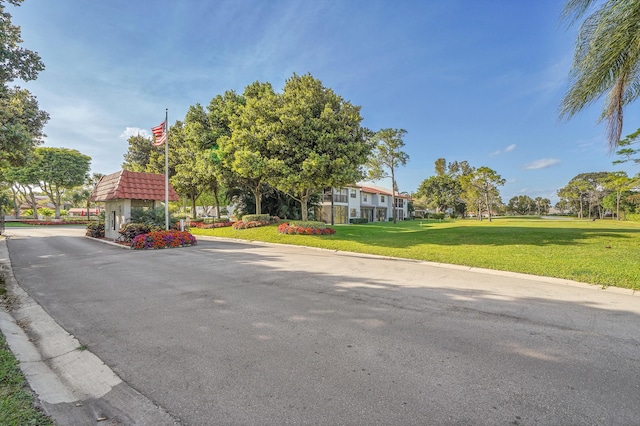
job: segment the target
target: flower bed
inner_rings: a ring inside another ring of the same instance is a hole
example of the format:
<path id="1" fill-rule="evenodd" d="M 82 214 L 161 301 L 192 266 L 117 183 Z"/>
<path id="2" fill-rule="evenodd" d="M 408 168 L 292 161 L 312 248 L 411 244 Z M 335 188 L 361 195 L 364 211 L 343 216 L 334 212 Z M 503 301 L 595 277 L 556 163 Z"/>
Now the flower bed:
<path id="1" fill-rule="evenodd" d="M 197 243 L 195 236 L 185 231 L 177 231 L 171 230 L 169 231 L 156 231 L 141 235 L 136 236 L 131 243 L 131 247 L 134 249 L 159 249 L 173 247 L 177 247 L 193 245 Z"/>
<path id="2" fill-rule="evenodd" d="M 250 221 L 246 222 L 240 221 L 236 221 L 238 222 L 233 223 L 233 229 L 239 230 L 240 229 L 246 229 L 270 225 L 272 223 L 269 221 Z"/>
<path id="3" fill-rule="evenodd" d="M 188 226 L 193 227 L 201 229 L 210 229 L 217 228 L 233 226 L 234 222 L 216 222 L 212 223 L 196 222 L 192 221 Z"/>
<path id="4" fill-rule="evenodd" d="M 284 223 L 278 226 L 278 232 L 282 234 L 295 235 L 328 235 L 335 234 L 335 229 L 326 227 L 308 226 L 302 226 L 286 223 Z"/>

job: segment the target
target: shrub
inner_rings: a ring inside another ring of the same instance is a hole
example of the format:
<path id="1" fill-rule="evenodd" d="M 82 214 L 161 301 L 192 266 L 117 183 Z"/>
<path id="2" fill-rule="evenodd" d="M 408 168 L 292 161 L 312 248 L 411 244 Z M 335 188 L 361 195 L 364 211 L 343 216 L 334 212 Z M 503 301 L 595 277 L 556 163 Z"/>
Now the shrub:
<path id="1" fill-rule="evenodd" d="M 280 219 L 276 216 L 271 217 L 268 215 L 244 215 L 242 221 L 238 221 L 232 224 L 234 229 L 245 229 L 252 228 L 269 225 L 273 223 L 277 223 Z M 260 220 L 255 219 L 260 217 Z M 253 219 L 255 220 L 248 220 Z"/>
<path id="2" fill-rule="evenodd" d="M 50 217 L 54 216 L 55 212 L 55 211 L 49 208 L 44 207 L 38 209 L 38 214 L 42 215 L 44 217 Z"/>
<path id="3" fill-rule="evenodd" d="M 290 226 L 295 226 L 307 228 L 311 227 L 312 228 L 324 229 L 327 225 L 323 222 L 317 221 L 297 221 L 293 220 L 295 221 L 289 221 Z"/>
<path id="4" fill-rule="evenodd" d="M 366 218 L 352 218 L 348 221 L 352 224 L 364 224 L 368 223 L 368 219 Z"/>
<path id="5" fill-rule="evenodd" d="M 223 221 L 210 223 L 198 222 L 191 221 L 189 225 L 191 227 L 193 227 L 201 229 L 209 229 L 225 227 L 229 227 L 233 225 L 233 223 L 228 221 Z"/>
<path id="6" fill-rule="evenodd" d="M 161 228 L 165 227 L 165 209 L 161 207 L 153 209 L 133 208 L 131 210 L 131 215 L 130 219 L 132 223 L 141 223 L 146 224 L 150 226 Z M 170 227 L 177 228 L 177 220 L 170 215 L 169 219 Z"/>
<path id="7" fill-rule="evenodd" d="M 230 222 L 228 218 L 219 218 L 221 219 L 215 218 L 204 218 L 202 221 L 207 224 L 227 222 Z"/>
<path id="8" fill-rule="evenodd" d="M 190 232 L 170 230 L 171 231 L 160 230 L 136 236 L 131 243 L 131 247 L 134 249 L 159 249 L 195 245 L 197 242 L 196 237 L 189 233 Z"/>
<path id="9" fill-rule="evenodd" d="M 105 236 L 105 225 L 106 224 L 102 223 L 92 222 L 94 223 L 89 223 L 87 226 L 86 232 L 86 236 L 92 237 L 95 238 L 101 238 Z"/>
<path id="10" fill-rule="evenodd" d="M 145 223 L 128 223 L 120 228 L 119 232 L 121 240 L 126 242 L 130 242 L 137 236 L 147 234 L 151 232 L 161 230 L 161 228 L 157 226 L 150 225 Z"/>
<path id="11" fill-rule="evenodd" d="M 248 214 L 250 215 L 246 215 L 242 216 L 242 221 L 245 222 L 262 222 L 266 221 L 268 222 L 272 220 L 272 218 L 267 214 Z"/>
<path id="12" fill-rule="evenodd" d="M 283 223 L 278 226 L 278 232 L 282 234 L 295 235 L 326 235 L 335 234 L 336 231 L 332 228 L 327 227 L 323 222 L 300 222 L 296 223 L 293 222 L 289 223 Z M 318 224 L 318 227 L 312 226 L 304 226 L 311 224 Z"/>
<path id="13" fill-rule="evenodd" d="M 445 217 L 445 213 L 433 213 L 432 215 L 433 219 L 439 220 L 443 220 Z"/>
<path id="14" fill-rule="evenodd" d="M 238 230 L 242 229 L 246 229 L 270 225 L 272 223 L 269 221 L 251 221 L 247 222 L 243 221 L 239 221 L 232 224 L 233 228 L 234 229 Z"/>

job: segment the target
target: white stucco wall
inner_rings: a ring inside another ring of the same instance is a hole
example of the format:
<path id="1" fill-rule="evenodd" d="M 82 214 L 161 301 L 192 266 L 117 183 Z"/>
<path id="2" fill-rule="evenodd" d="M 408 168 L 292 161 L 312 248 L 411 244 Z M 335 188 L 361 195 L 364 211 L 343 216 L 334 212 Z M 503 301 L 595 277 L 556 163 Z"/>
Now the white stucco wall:
<path id="1" fill-rule="evenodd" d="M 131 213 L 131 200 L 111 200 L 105 202 L 105 237 L 108 238 L 115 239 L 119 237 L 119 230 L 121 226 L 127 222 L 127 218 L 129 218 Z"/>

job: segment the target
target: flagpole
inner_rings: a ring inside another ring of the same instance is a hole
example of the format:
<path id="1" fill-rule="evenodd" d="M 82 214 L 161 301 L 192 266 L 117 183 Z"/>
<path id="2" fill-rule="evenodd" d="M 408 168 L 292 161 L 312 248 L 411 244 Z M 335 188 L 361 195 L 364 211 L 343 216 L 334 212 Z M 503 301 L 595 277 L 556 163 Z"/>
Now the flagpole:
<path id="1" fill-rule="evenodd" d="M 168 147 L 169 137 L 168 114 L 168 108 L 166 108 L 165 113 L 165 130 L 166 134 L 165 147 L 165 230 L 169 231 L 169 188 L 168 165 Z"/>

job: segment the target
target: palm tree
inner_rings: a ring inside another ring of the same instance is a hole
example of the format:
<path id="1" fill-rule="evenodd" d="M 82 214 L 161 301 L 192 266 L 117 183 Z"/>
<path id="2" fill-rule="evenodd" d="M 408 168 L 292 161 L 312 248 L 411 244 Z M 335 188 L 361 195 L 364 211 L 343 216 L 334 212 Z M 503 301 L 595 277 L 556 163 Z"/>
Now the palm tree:
<path id="1" fill-rule="evenodd" d="M 571 85 L 561 104 L 561 117 L 570 118 L 606 94 L 606 100 L 601 118 L 607 122 L 608 141 L 611 152 L 616 149 L 621 136 L 623 121 L 623 108 L 640 96 L 640 0 L 567 0 L 562 16 L 572 24 L 589 12 L 596 3 L 600 3 L 591 14 L 586 17 L 580 27 L 576 42 L 573 64 L 570 73 Z"/>

